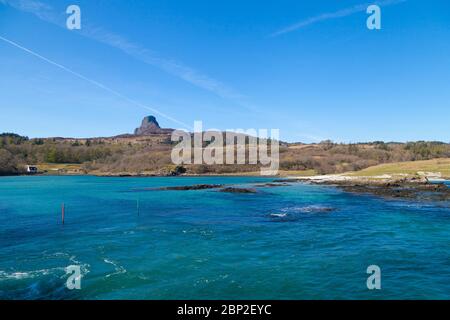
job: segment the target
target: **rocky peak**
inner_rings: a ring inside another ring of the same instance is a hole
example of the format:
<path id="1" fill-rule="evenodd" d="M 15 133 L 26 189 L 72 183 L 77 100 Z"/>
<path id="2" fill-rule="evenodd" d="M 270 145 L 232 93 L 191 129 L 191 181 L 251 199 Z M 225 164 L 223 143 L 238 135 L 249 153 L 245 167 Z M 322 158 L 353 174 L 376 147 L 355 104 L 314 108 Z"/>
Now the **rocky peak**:
<path id="1" fill-rule="evenodd" d="M 154 116 L 146 116 L 142 121 L 140 127 L 135 129 L 134 134 L 137 135 L 142 135 L 159 134 L 170 133 L 174 130 L 172 129 L 167 129 L 161 128 L 156 119 Z"/>

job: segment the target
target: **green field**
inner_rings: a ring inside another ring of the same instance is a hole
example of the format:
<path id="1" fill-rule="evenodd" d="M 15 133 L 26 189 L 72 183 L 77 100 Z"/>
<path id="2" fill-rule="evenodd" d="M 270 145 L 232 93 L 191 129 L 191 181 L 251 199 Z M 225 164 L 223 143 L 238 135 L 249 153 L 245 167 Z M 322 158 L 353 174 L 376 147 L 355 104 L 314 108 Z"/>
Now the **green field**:
<path id="1" fill-rule="evenodd" d="M 41 163 L 36 165 L 38 168 L 39 172 L 44 172 L 50 174 L 61 174 L 65 173 L 72 174 L 77 174 L 82 173 L 80 164 L 61 164 L 45 163 Z"/>
<path id="2" fill-rule="evenodd" d="M 428 160 L 420 161 L 412 161 L 395 163 L 383 164 L 371 167 L 349 174 L 353 176 L 379 176 L 385 174 L 394 175 L 405 174 L 412 175 L 416 175 L 420 172 L 425 172 L 440 173 L 444 177 L 450 178 L 450 158 L 441 158 L 439 159 Z"/>

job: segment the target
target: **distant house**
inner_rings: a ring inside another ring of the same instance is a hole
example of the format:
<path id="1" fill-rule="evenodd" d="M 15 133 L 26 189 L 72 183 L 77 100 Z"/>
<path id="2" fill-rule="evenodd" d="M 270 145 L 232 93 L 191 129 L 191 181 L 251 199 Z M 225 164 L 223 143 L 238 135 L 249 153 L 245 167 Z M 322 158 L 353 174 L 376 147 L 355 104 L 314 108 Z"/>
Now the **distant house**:
<path id="1" fill-rule="evenodd" d="M 34 174 L 38 173 L 38 168 L 36 166 L 32 166 L 28 165 L 27 168 L 27 173 L 32 174 Z"/>

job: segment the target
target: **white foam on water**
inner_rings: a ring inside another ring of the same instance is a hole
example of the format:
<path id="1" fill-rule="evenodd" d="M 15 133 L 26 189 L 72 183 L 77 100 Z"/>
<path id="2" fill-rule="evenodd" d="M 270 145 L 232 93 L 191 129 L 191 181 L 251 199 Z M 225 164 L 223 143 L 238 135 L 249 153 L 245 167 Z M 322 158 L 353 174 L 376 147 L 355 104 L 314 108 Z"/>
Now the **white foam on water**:
<path id="1" fill-rule="evenodd" d="M 320 212 L 328 212 L 333 211 L 336 209 L 334 208 L 325 206 L 317 205 L 308 205 L 310 206 L 294 207 L 290 207 L 282 209 L 280 210 L 283 212 L 301 212 L 305 213 Z"/>
<path id="2" fill-rule="evenodd" d="M 105 263 L 113 265 L 115 269 L 115 272 L 106 275 L 105 278 L 108 278 L 114 275 L 126 273 L 127 271 L 123 266 L 119 265 L 115 262 L 106 258 L 103 258 L 103 260 Z"/>
<path id="3" fill-rule="evenodd" d="M 62 271 L 65 269 L 61 267 L 57 267 L 55 268 L 45 269 L 29 271 L 19 271 L 11 272 L 1 271 L 0 269 L 0 281 L 5 280 L 18 280 L 34 278 L 41 276 L 43 276 L 48 275 L 57 271 Z"/>
<path id="4" fill-rule="evenodd" d="M 286 217 L 287 215 L 287 213 L 280 213 L 276 214 L 278 213 L 272 213 L 274 214 L 270 214 L 270 216 L 277 217 Z"/>

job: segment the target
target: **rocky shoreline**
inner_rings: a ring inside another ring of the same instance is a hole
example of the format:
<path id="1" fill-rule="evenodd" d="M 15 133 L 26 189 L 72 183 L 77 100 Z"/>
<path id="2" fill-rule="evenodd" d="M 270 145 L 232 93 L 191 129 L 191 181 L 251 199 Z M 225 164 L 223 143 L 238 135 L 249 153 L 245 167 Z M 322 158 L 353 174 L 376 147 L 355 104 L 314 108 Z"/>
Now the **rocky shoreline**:
<path id="1" fill-rule="evenodd" d="M 416 200 L 417 201 L 450 201 L 450 189 L 446 184 L 437 182 L 431 182 L 425 177 L 384 178 L 378 179 L 363 177 L 355 177 L 340 175 L 335 176 L 292 177 L 284 179 L 276 179 L 272 182 L 255 184 L 249 187 L 241 187 L 229 185 L 215 184 L 206 184 L 182 186 L 174 186 L 158 188 L 151 190 L 196 190 L 215 189 L 220 192 L 249 194 L 258 192 L 257 188 L 268 188 L 287 186 L 297 183 L 302 183 L 332 186 L 347 192 L 355 194 L 367 194 L 381 197 L 389 199 Z"/>
<path id="2" fill-rule="evenodd" d="M 255 193 L 258 191 L 253 188 L 248 188 L 229 186 L 221 184 L 199 184 L 195 185 L 173 186 L 162 187 L 156 188 L 146 188 L 135 191 L 179 191 L 198 190 L 202 190 L 215 189 L 219 192 L 234 193 Z"/>
<path id="3" fill-rule="evenodd" d="M 368 194 L 390 199 L 399 199 L 423 201 L 450 201 L 450 188 L 446 184 L 439 181 L 432 182 L 425 176 L 413 176 L 409 175 L 393 176 L 387 175 L 372 177 L 364 177 L 341 174 L 333 175 L 311 176 L 294 176 L 280 177 L 270 182 L 254 184 L 251 188 L 230 187 L 222 184 L 206 184 L 182 186 L 173 186 L 158 188 L 153 188 L 146 190 L 196 190 L 215 189 L 220 192 L 251 194 L 258 191 L 254 188 L 269 187 L 277 187 L 288 186 L 294 183 L 305 183 L 319 185 L 327 185 L 336 187 L 346 192 L 357 194 Z M 161 177 L 168 175 L 146 174 L 134 174 L 122 173 L 124 174 L 93 175 L 100 177 Z M 189 177 L 216 176 L 220 177 L 227 176 L 251 176 L 238 174 L 228 175 L 198 175 L 182 174 L 177 177 Z"/>
<path id="4" fill-rule="evenodd" d="M 423 201 L 450 201 L 450 188 L 445 184 L 441 182 L 431 182 L 425 177 L 418 177 L 418 176 L 398 178 L 381 178 L 355 177 L 339 175 L 340 176 L 329 176 L 301 177 L 287 180 L 320 185 L 327 185 L 334 186 L 346 192 L 357 194 L 368 194 L 390 199 L 403 199 Z"/>

